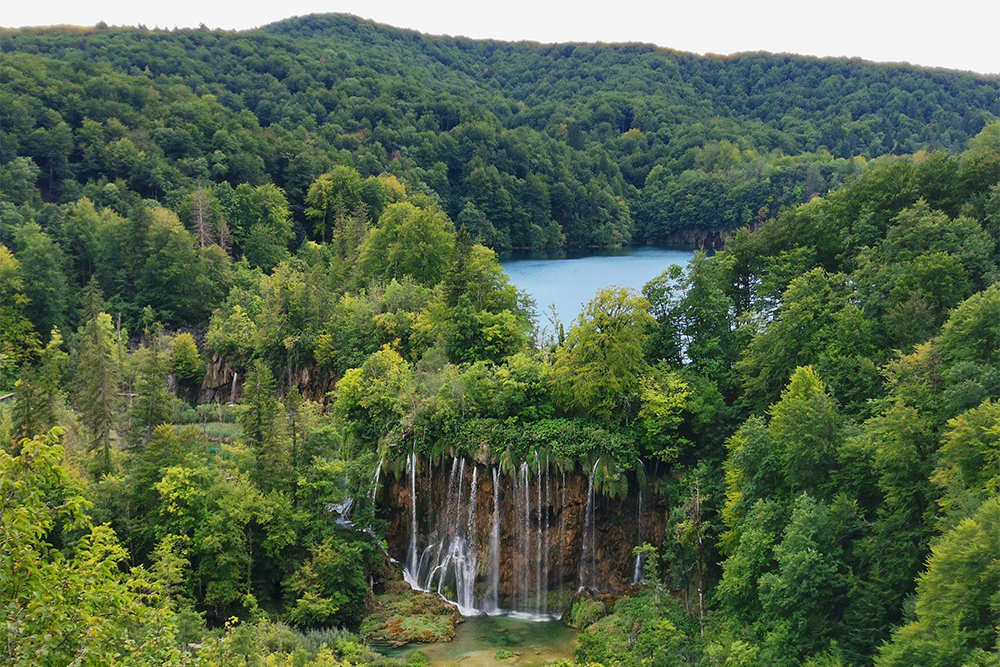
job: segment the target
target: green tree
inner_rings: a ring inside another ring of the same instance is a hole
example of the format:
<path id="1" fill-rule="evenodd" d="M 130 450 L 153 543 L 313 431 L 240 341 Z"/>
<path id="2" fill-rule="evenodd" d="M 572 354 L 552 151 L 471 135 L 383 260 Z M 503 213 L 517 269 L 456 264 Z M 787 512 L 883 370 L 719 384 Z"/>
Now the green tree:
<path id="1" fill-rule="evenodd" d="M 31 322 L 24 313 L 29 301 L 23 290 L 24 286 L 21 264 L 5 246 L 0 245 L 0 318 L 3 322 L 0 332 L 0 391 L 9 391 L 13 386 L 22 364 L 35 355 L 40 347 L 41 342 Z"/>
<path id="2" fill-rule="evenodd" d="M 75 404 L 83 422 L 90 434 L 89 450 L 101 452 L 100 470 L 108 472 L 111 468 L 112 431 L 115 427 L 120 399 L 120 386 L 123 370 L 123 356 L 110 315 L 99 310 L 100 293 L 93 279 L 88 286 L 87 300 L 92 304 L 88 309 L 89 318 L 78 332 L 74 377 Z"/>
<path id="3" fill-rule="evenodd" d="M 648 311 L 649 302 L 626 288 L 611 288 L 600 291 L 586 306 L 567 336 L 565 344 L 557 349 L 552 371 L 556 397 L 567 411 L 589 414 L 604 421 L 621 423 L 629 421 L 639 409 L 640 380 L 644 371 L 643 350 L 653 321 Z"/>
<path id="4" fill-rule="evenodd" d="M 771 420 L 769 428 L 772 440 L 780 454 L 787 483 L 792 492 L 806 491 L 815 496 L 828 497 L 831 493 L 841 435 L 841 420 L 835 401 L 826 393 L 824 385 L 811 366 L 796 368 L 780 401 L 769 409 Z"/>
<path id="5" fill-rule="evenodd" d="M 944 526 L 953 526 L 958 520 L 966 518 L 986 499 L 1000 494 L 1000 401 L 987 400 L 977 407 L 949 420 L 938 455 L 937 466 L 930 478 L 934 484 L 944 490 L 945 494 L 938 502 L 943 514 Z"/>
<path id="6" fill-rule="evenodd" d="M 800 665 L 804 657 L 826 650 L 837 629 L 838 617 L 844 605 L 845 589 L 842 538 L 853 526 L 853 506 L 841 501 L 828 506 L 804 494 L 795 500 L 790 519 L 780 542 L 774 546 L 775 571 L 762 574 L 759 581 L 759 594 L 764 614 L 758 622 L 766 626 L 764 657 L 776 665 Z"/>
<path id="7" fill-rule="evenodd" d="M 261 488 L 268 489 L 273 488 L 279 480 L 284 480 L 289 471 L 280 421 L 281 405 L 276 396 L 276 384 L 270 368 L 262 361 L 258 359 L 253 364 L 246 377 L 242 406 L 240 411 L 239 422 L 242 427 L 244 442 L 253 450 L 256 464 L 254 478 Z"/>
<path id="8" fill-rule="evenodd" d="M 205 374 L 205 364 L 199 353 L 197 345 L 192 335 L 187 331 L 174 337 L 170 343 L 170 372 L 174 374 L 179 384 L 188 389 L 195 389 L 201 385 Z"/>
<path id="9" fill-rule="evenodd" d="M 923 667 L 943 667 L 953 665 L 988 665 L 996 662 L 996 620 L 1000 612 L 1000 592 L 996 584 L 1000 573 L 1000 498 L 992 496 L 973 514 L 948 531 L 932 548 L 926 571 L 917 580 L 916 619 L 896 631 L 889 642 L 882 646 L 875 661 L 877 667 L 916 665 Z"/>
<path id="10" fill-rule="evenodd" d="M 14 403 L 11 415 L 15 441 L 25 438 L 32 438 L 47 431 L 52 424 L 52 416 L 48 408 L 48 404 L 35 372 L 29 365 L 25 364 L 20 375 L 14 386 Z"/>
<path id="11" fill-rule="evenodd" d="M 29 222 L 16 231 L 15 238 L 18 249 L 17 256 L 21 263 L 25 287 L 25 295 L 30 300 L 24 311 L 39 332 L 49 332 L 54 327 L 65 327 L 67 310 L 70 298 L 69 286 L 64 270 L 65 261 L 62 249 L 35 222 Z"/>
<path id="12" fill-rule="evenodd" d="M 667 463 L 675 463 L 681 452 L 682 446 L 692 444 L 678 435 L 677 431 L 683 419 L 682 414 L 686 406 L 686 401 L 692 392 L 691 388 L 678 374 L 657 369 L 657 374 L 641 379 L 641 405 L 638 415 L 647 450 L 652 455 Z"/>
<path id="13" fill-rule="evenodd" d="M 92 525 L 85 511 L 89 503 L 78 494 L 62 461 L 61 430 L 55 427 L 48 435 L 22 440 L 16 457 L 0 449 L 0 612 L 6 620 L 6 638 L 2 651 L 4 664 L 14 667 L 69 665 L 186 665 L 176 644 L 174 618 L 169 609 L 156 605 L 154 580 L 139 567 L 125 574 L 119 566 L 128 556 L 109 527 Z M 59 534 L 71 531 L 80 535 L 73 549 L 58 549 L 52 544 Z"/>
<path id="14" fill-rule="evenodd" d="M 337 538 L 329 537 L 310 548 L 310 556 L 288 581 L 288 586 L 296 596 L 296 602 L 289 611 L 289 620 L 294 624 L 307 627 L 325 626 L 335 623 L 339 625 L 354 623 L 364 613 L 365 599 L 368 592 L 365 568 L 367 545 L 362 542 L 348 543 Z"/>
<path id="15" fill-rule="evenodd" d="M 347 371 L 342 379 L 338 382 L 334 407 L 335 413 L 345 422 L 346 430 L 363 443 L 375 443 L 397 425 L 404 411 L 405 390 L 410 380 L 410 365 L 394 350 L 387 345 L 370 356 L 361 367 Z"/>
<path id="16" fill-rule="evenodd" d="M 400 279 L 404 276 L 411 276 L 420 284 L 433 285 L 442 280 L 451 261 L 454 247 L 454 234 L 451 222 L 443 212 L 425 208 L 419 208 L 408 202 L 389 205 L 376 224 L 366 235 L 360 251 L 359 264 L 362 275 L 368 278 Z"/>
<path id="17" fill-rule="evenodd" d="M 255 186 L 243 183 L 233 189 L 226 182 L 215 187 L 214 194 L 221 204 L 225 218 L 228 222 L 235 246 L 243 253 L 252 266 L 268 270 L 272 268 L 288 256 L 288 244 L 294 237 L 291 215 L 284 191 L 271 184 Z"/>
<path id="18" fill-rule="evenodd" d="M 170 395 L 167 389 L 166 382 L 169 371 L 169 354 L 164 348 L 163 335 L 159 331 L 150 337 L 148 345 L 142 345 L 129 356 L 127 365 L 133 377 L 134 397 L 131 401 L 129 439 L 132 446 L 144 446 L 148 444 L 156 427 L 170 420 Z"/>

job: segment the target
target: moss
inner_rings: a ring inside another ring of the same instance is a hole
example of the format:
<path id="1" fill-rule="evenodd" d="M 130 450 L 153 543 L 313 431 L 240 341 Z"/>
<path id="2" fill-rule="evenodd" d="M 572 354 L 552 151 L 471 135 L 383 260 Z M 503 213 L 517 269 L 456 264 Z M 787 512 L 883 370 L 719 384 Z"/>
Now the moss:
<path id="1" fill-rule="evenodd" d="M 429 643 L 449 641 L 454 637 L 455 626 L 463 620 L 455 607 L 445 602 L 435 595 L 412 590 L 405 582 L 395 581 L 387 584 L 385 593 L 375 597 L 372 606 L 373 612 L 362 621 L 361 635 L 364 640 L 375 645 L 402 646 L 414 642 Z"/>
<path id="2" fill-rule="evenodd" d="M 565 624 L 577 629 L 584 629 L 607 615 L 608 611 L 607 605 L 603 601 L 594 599 L 581 595 L 574 600 L 569 612 L 563 619 Z"/>

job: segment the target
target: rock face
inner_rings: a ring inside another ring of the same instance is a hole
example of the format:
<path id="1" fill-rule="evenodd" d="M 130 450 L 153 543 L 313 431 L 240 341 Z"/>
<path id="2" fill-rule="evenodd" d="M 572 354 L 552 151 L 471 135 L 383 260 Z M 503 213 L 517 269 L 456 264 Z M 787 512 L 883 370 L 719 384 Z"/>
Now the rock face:
<path id="1" fill-rule="evenodd" d="M 206 373 L 198 395 L 198 403 L 234 403 L 242 399 L 245 372 L 234 369 L 227 360 L 215 354 L 206 364 Z M 286 368 L 279 378 L 279 390 L 281 395 L 285 395 L 292 386 L 298 387 L 303 397 L 313 401 L 323 402 L 335 385 L 335 379 L 332 371 L 325 371 L 313 365 L 307 365 L 302 367 Z"/>
<path id="2" fill-rule="evenodd" d="M 593 473 L 562 472 L 541 457 L 522 465 L 511 474 L 467 458 L 446 459 L 437 464 L 411 455 L 405 469 L 387 476 L 380 495 L 381 514 L 389 521 L 388 553 L 404 565 L 404 578 L 417 589 L 436 591 L 458 606 L 464 616 L 513 611 L 536 617 L 558 617 L 567 609 L 574 594 L 582 588 L 597 593 L 619 592 L 635 581 L 637 564 L 632 548 L 643 541 L 657 543 L 663 540 L 668 509 L 658 497 L 640 497 L 640 486 L 634 475 L 629 481 L 629 494 L 621 499 L 601 496 L 594 490 Z"/>

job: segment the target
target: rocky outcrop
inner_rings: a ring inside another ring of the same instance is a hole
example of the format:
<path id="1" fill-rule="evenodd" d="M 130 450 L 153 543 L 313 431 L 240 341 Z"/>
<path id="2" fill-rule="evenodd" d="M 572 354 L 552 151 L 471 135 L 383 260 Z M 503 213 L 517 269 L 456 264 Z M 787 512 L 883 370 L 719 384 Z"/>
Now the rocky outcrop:
<path id="1" fill-rule="evenodd" d="M 199 392 L 198 402 L 203 403 L 217 402 L 226 404 L 237 402 L 242 399 L 245 371 L 235 368 L 225 359 L 218 355 L 214 355 L 206 364 L 206 373 Z M 297 387 L 305 399 L 324 403 L 328 393 L 334 389 L 336 379 L 332 371 L 321 369 L 313 364 L 305 366 L 285 369 L 279 379 L 279 391 L 282 396 L 293 386 Z"/>

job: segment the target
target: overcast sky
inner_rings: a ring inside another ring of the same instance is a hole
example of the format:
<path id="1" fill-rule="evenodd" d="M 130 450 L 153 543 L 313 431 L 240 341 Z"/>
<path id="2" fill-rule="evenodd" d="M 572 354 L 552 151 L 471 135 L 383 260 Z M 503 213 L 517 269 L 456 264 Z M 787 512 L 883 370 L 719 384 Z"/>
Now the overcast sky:
<path id="1" fill-rule="evenodd" d="M 296 15 L 327 12 L 346 12 L 393 26 L 414 29 L 429 34 L 546 42 L 644 42 L 688 52 L 726 54 L 747 51 L 787 52 L 806 55 L 859 57 L 880 62 L 899 62 L 988 73 L 1000 73 L 1000 0 L 619 0 L 277 0 L 1 0 L 0 25 L 11 27 L 62 24 L 90 26 L 102 20 L 110 25 L 144 25 L 150 28 L 195 27 L 202 23 L 212 28 L 247 29 Z"/>

